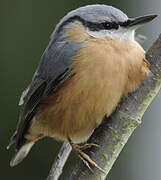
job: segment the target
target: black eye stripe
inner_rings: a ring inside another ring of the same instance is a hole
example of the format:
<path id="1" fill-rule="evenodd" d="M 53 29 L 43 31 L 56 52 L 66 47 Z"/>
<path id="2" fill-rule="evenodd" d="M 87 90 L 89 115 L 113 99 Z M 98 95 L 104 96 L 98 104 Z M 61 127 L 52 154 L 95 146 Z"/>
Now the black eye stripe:
<path id="1" fill-rule="evenodd" d="M 87 22 L 86 20 L 86 24 L 83 24 L 90 29 L 92 31 L 107 30 L 116 29 L 116 31 L 119 27 L 119 24 L 118 24 L 114 22 L 109 22 L 97 23 Z"/>
<path id="2" fill-rule="evenodd" d="M 129 18 L 127 21 L 123 22 L 119 22 L 119 25 L 123 27 L 127 27 L 131 22 L 131 20 Z"/>
<path id="3" fill-rule="evenodd" d="M 105 30 L 116 29 L 116 31 L 119 27 L 119 25 L 123 25 L 122 24 L 114 22 L 107 22 L 99 23 L 91 22 L 87 21 L 79 16 L 73 16 L 62 23 L 57 30 L 57 32 L 60 32 L 63 28 L 63 27 L 72 22 L 77 21 L 81 22 L 84 26 L 88 28 L 92 31 L 96 31 Z"/>
<path id="4" fill-rule="evenodd" d="M 105 22 L 104 24 L 104 28 L 108 30 L 109 28 L 109 30 L 112 29 L 116 29 L 116 31 L 119 27 L 119 25 L 117 23 L 113 22 Z"/>

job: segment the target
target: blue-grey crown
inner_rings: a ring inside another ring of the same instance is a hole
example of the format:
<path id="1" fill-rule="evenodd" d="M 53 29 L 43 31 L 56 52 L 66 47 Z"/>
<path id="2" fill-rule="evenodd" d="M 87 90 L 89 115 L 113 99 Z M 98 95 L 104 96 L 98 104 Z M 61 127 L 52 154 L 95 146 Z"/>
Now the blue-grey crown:
<path id="1" fill-rule="evenodd" d="M 128 18 L 126 14 L 125 14 L 120 10 L 111 6 L 105 5 L 90 5 L 82 7 L 81 7 L 70 12 L 63 18 L 62 19 L 58 25 L 57 25 L 56 29 L 70 19 L 70 18 L 78 16 L 86 21 L 96 23 L 101 23 L 106 21 L 113 22 L 124 22 L 128 20 Z"/>
<path id="2" fill-rule="evenodd" d="M 125 21 L 128 19 L 127 15 L 125 14 L 120 10 L 111 6 L 103 5 L 89 5 L 87 6 L 81 7 L 68 13 L 61 21 L 60 23 L 67 20 L 69 18 L 73 16 L 79 16 L 85 20 L 87 21 L 100 23 L 106 21 L 124 22 Z"/>
<path id="3" fill-rule="evenodd" d="M 118 24 L 116 23 L 122 23 L 127 21 L 128 19 L 127 15 L 125 14 L 120 10 L 111 6 L 103 5 L 89 5 L 87 6 L 81 7 L 70 12 L 60 20 L 60 21 L 57 25 L 54 32 L 53 32 L 52 36 L 57 36 L 57 34 L 63 30 L 65 26 L 72 22 L 76 21 L 80 21 L 83 25 L 91 28 L 91 30 L 97 30 L 97 27 L 99 31 L 99 29 L 104 28 L 104 24 L 101 23 L 108 22 L 115 23 L 111 25 L 115 27 L 113 28 L 118 28 Z"/>

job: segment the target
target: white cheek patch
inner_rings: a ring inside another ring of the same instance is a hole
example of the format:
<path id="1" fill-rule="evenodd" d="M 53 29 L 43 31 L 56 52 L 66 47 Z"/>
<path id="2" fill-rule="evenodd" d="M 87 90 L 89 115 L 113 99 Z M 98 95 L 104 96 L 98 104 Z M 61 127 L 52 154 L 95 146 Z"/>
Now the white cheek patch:
<path id="1" fill-rule="evenodd" d="M 116 30 L 112 29 L 114 30 L 105 30 L 95 31 L 91 31 L 88 29 L 87 28 L 87 33 L 91 36 L 97 38 L 107 38 L 105 37 L 113 39 L 115 38 L 119 38 L 124 40 L 128 40 L 135 41 L 134 37 L 135 35 L 135 30 L 133 29 L 127 29 L 120 27 L 120 28 Z"/>

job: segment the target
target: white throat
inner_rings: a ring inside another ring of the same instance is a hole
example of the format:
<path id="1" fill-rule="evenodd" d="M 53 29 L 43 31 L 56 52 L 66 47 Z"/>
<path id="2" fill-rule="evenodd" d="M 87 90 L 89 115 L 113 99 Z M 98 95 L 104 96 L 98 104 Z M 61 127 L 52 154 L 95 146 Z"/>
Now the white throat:
<path id="1" fill-rule="evenodd" d="M 106 38 L 106 37 L 111 39 L 118 38 L 122 39 L 123 40 L 128 40 L 135 41 L 135 29 L 126 29 L 121 27 L 120 26 L 118 30 L 106 30 L 94 31 L 90 31 L 88 28 L 87 33 L 91 36 L 92 36 L 96 38 Z"/>

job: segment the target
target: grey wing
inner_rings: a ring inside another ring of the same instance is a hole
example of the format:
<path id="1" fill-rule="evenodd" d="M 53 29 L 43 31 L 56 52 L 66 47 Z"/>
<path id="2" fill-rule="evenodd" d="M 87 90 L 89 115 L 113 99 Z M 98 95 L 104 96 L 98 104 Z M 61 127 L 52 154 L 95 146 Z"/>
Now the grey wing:
<path id="1" fill-rule="evenodd" d="M 13 143 L 17 144 L 15 146 L 17 150 L 24 144 L 25 140 L 24 135 L 30 125 L 30 122 L 34 116 L 37 110 L 37 108 L 40 103 L 44 98 L 62 82 L 67 78 L 70 72 L 71 65 L 73 57 L 80 48 L 82 45 L 82 43 L 76 42 L 60 42 L 54 43 L 51 41 L 48 46 L 43 55 L 38 68 L 33 78 L 31 83 L 27 89 L 27 90 L 22 93 L 22 96 L 19 104 L 22 105 L 17 130 L 15 135 L 14 133 L 14 138 L 11 138 L 12 141 L 11 144 Z"/>

